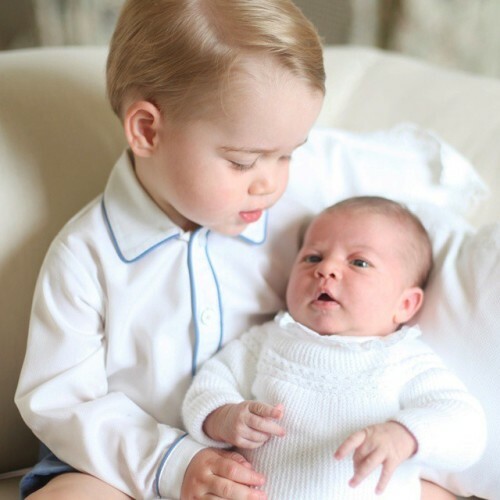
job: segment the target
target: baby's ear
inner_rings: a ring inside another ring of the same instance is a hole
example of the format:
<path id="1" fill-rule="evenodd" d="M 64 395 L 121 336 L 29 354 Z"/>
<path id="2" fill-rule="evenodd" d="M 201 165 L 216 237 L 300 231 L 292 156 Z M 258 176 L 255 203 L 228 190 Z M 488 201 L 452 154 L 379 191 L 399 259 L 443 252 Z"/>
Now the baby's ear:
<path id="1" fill-rule="evenodd" d="M 399 325 L 408 322 L 417 312 L 423 304 L 424 292 L 420 287 L 411 287 L 404 290 L 399 300 L 394 316 L 394 322 Z"/>
<path id="2" fill-rule="evenodd" d="M 134 155 L 140 157 L 150 157 L 154 151 L 158 142 L 158 134 L 161 118 L 160 110 L 152 103 L 147 101 L 135 101 L 127 108 L 124 119 L 124 129 L 127 141 Z"/>

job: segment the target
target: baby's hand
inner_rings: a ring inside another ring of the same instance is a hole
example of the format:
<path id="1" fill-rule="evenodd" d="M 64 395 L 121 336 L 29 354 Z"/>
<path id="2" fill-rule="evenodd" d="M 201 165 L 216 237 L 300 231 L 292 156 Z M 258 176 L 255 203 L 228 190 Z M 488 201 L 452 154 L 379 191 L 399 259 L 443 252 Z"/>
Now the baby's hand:
<path id="1" fill-rule="evenodd" d="M 241 403 L 224 405 L 210 414 L 204 422 L 203 429 L 208 436 L 215 440 L 225 442 L 244 449 L 254 449 L 260 447 L 273 436 L 284 436 L 285 430 L 276 422 L 283 417 L 283 406 L 279 404 L 274 406 L 256 401 L 246 401 Z"/>
<path id="2" fill-rule="evenodd" d="M 383 493 L 395 469 L 404 461 L 413 455 L 417 450 L 417 442 L 413 435 L 402 425 L 393 421 L 370 426 L 354 433 L 345 440 L 336 451 L 334 457 L 339 460 L 344 458 L 353 451 L 354 475 L 348 484 L 353 487 L 359 485 L 377 466 L 382 465 L 382 471 L 375 492 L 379 494 Z"/>

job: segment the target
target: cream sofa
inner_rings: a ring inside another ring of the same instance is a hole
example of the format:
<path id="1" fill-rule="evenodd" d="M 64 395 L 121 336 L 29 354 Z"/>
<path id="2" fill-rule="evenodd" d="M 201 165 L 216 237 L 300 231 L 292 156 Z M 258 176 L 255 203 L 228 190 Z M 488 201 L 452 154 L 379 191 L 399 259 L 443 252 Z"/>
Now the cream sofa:
<path id="1" fill-rule="evenodd" d="M 2 341 L 0 368 L 2 415 L 0 430 L 0 500 L 17 498 L 18 471 L 33 465 L 37 456 L 37 442 L 21 420 L 13 401 L 14 392 L 24 353 L 32 293 L 40 264 L 50 241 L 65 221 L 103 188 L 109 170 L 124 144 L 120 125 L 107 106 L 104 88 L 104 68 L 106 53 L 104 48 L 53 48 L 0 53 L 0 177 L 2 242 L 0 246 L 0 333 Z M 434 130 L 472 162 L 492 190 L 492 197 L 470 217 L 475 225 L 499 220 L 500 207 L 500 82 L 436 68 L 407 58 L 370 49 L 336 47 L 325 50 L 328 79 L 328 92 L 325 106 L 319 120 L 320 124 L 358 131 L 367 131 L 390 127 L 402 121 L 410 121 Z"/>

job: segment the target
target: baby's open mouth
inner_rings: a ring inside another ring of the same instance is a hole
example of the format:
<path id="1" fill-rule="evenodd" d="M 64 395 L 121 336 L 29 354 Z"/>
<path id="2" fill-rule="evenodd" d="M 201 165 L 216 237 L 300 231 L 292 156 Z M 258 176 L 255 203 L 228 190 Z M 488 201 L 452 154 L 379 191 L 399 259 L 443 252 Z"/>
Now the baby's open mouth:
<path id="1" fill-rule="evenodd" d="M 330 302 L 334 301 L 334 300 L 331 296 L 326 293 L 321 293 L 318 298 L 317 300 L 321 301 L 325 301 Z"/>

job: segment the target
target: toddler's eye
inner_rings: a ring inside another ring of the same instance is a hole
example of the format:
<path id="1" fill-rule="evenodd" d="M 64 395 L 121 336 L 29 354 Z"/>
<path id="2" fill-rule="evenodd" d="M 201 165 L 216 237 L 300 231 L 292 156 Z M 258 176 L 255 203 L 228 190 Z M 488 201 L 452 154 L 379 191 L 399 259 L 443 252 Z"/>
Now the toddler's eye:
<path id="1" fill-rule="evenodd" d="M 322 259 L 321 256 L 317 255 L 306 255 L 304 259 L 305 262 L 310 263 L 316 263 L 321 262 Z"/>
<path id="2" fill-rule="evenodd" d="M 371 267 L 370 266 L 370 264 L 366 261 L 362 259 L 353 259 L 352 261 L 351 259 L 351 264 L 356 267 L 365 268 Z"/>
<path id="3" fill-rule="evenodd" d="M 231 164 L 234 169 L 241 171 L 243 171 L 251 169 L 253 167 L 254 163 L 248 164 L 244 164 L 233 161 L 230 161 Z"/>

